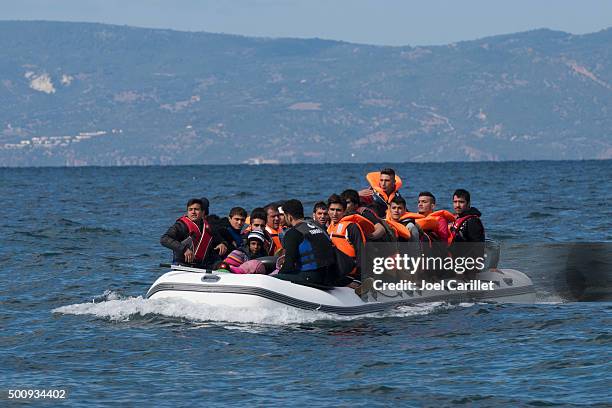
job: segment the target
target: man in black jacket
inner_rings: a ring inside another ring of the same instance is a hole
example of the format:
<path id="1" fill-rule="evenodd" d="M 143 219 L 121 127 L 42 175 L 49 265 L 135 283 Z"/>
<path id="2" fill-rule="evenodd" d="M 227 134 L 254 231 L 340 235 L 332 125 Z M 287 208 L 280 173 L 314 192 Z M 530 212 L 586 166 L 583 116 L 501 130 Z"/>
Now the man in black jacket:
<path id="1" fill-rule="evenodd" d="M 205 217 L 208 207 L 207 203 L 195 198 L 188 201 L 186 214 L 178 219 L 166 232 L 160 239 L 160 243 L 164 246 L 172 250 L 174 255 L 173 262 L 180 263 L 194 264 L 200 267 L 209 268 L 216 262 L 221 259 L 220 257 L 226 253 L 228 245 L 210 226 Z"/>
<path id="2" fill-rule="evenodd" d="M 317 284 L 330 285 L 336 281 L 335 254 L 331 241 L 322 227 L 311 219 L 305 219 L 302 203 L 298 200 L 292 199 L 283 203 L 282 208 L 287 224 L 291 226 L 283 236 L 283 246 L 285 253 L 285 259 L 282 267 L 276 277 L 280 279 L 287 280 L 300 284 Z"/>
<path id="3" fill-rule="evenodd" d="M 480 218 L 482 213 L 476 208 L 470 206 L 470 193 L 463 189 L 457 189 L 453 195 L 453 206 L 457 219 L 451 228 L 451 233 L 453 238 L 452 242 L 484 242 L 485 238 L 485 234 L 484 227 Z"/>
<path id="4" fill-rule="evenodd" d="M 453 207 L 457 218 L 450 228 L 451 244 L 449 249 L 454 257 L 469 257 L 471 258 L 484 257 L 484 251 L 485 231 L 481 219 L 481 212 L 470 204 L 470 194 L 467 190 L 461 189 L 457 189 L 453 195 Z M 473 268 L 467 272 L 475 273 L 476 269 Z"/>

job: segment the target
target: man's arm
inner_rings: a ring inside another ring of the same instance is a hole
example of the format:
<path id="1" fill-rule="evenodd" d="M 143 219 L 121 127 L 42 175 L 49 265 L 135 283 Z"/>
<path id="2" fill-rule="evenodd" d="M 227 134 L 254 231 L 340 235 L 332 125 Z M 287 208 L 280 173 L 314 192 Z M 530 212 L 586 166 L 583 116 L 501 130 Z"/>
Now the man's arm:
<path id="1" fill-rule="evenodd" d="M 373 233 L 368 236 L 367 238 L 375 240 L 381 239 L 386 233 L 386 230 L 380 221 L 380 219 L 371 211 L 367 210 L 360 214 L 374 224 L 374 229 Z"/>
<path id="2" fill-rule="evenodd" d="M 466 229 L 467 237 L 469 242 L 485 242 L 485 233 L 484 228 L 482 222 L 479 218 L 475 217 L 468 220 L 467 222 Z"/>
<path id="3" fill-rule="evenodd" d="M 360 227 L 356 224 L 352 223 L 347 228 L 348 239 L 350 243 L 351 243 L 355 250 L 355 258 L 357 270 L 360 271 L 362 255 L 364 248 L 365 243 L 363 241 Z"/>
<path id="4" fill-rule="evenodd" d="M 415 223 L 411 221 L 406 224 L 406 227 L 410 233 L 410 237 L 409 242 L 419 242 L 420 240 L 420 232 L 418 227 Z"/>
<path id="5" fill-rule="evenodd" d="M 439 217 L 437 225 L 437 228 L 436 233 L 440 242 L 447 243 L 448 241 L 449 236 L 448 221 L 443 217 Z"/>
<path id="6" fill-rule="evenodd" d="M 363 204 L 367 206 L 372 204 L 373 202 L 373 190 L 370 186 L 358 192 L 360 199 L 360 200 Z"/>
<path id="7" fill-rule="evenodd" d="M 230 244 L 232 241 L 231 237 L 229 237 L 229 242 L 227 235 L 229 235 L 229 231 L 225 230 L 214 229 L 213 230 L 211 226 L 211 230 L 212 238 L 211 247 L 217 250 L 220 255 L 224 255 L 229 252 L 237 248 Z M 226 247 L 222 250 L 220 250 L 220 245 L 224 245 Z"/>
<path id="8" fill-rule="evenodd" d="M 187 246 L 182 242 L 188 237 L 188 233 L 180 222 L 176 222 L 161 236 L 160 241 L 161 245 L 168 248 L 172 250 L 178 254 L 183 254 Z"/>
<path id="9" fill-rule="evenodd" d="M 375 228 L 373 233 L 368 237 L 375 240 L 381 239 L 386 233 L 386 230 L 380 222 L 379 222 L 375 224 Z"/>
<path id="10" fill-rule="evenodd" d="M 285 259 L 282 267 L 278 273 L 285 273 L 290 274 L 299 272 L 296 268 L 297 261 L 299 260 L 299 246 L 305 237 L 295 229 L 290 229 L 284 236 L 283 242 L 283 246 L 285 253 Z"/>

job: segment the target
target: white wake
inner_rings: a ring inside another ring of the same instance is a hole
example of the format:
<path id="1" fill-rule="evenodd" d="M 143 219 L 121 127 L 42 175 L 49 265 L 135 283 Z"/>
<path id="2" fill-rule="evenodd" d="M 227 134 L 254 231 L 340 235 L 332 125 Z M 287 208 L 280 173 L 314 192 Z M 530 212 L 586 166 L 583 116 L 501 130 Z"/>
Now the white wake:
<path id="1" fill-rule="evenodd" d="M 59 307 L 51 311 L 54 313 L 72 315 L 89 315 L 113 321 L 124 322 L 138 319 L 148 315 L 153 315 L 184 319 L 191 322 L 216 322 L 249 323 L 269 325 L 280 325 L 310 323 L 317 321 L 331 320 L 336 321 L 347 321 L 365 318 L 405 317 L 427 314 L 455 307 L 444 303 L 431 303 L 415 306 L 403 306 L 388 312 L 357 316 L 343 316 L 315 311 L 304 310 L 280 305 L 274 308 L 263 308 L 253 309 L 223 306 L 223 307 L 200 304 L 177 298 L 145 299 L 141 296 L 135 297 L 122 297 L 113 292 L 108 291 L 92 302 L 73 304 Z"/>

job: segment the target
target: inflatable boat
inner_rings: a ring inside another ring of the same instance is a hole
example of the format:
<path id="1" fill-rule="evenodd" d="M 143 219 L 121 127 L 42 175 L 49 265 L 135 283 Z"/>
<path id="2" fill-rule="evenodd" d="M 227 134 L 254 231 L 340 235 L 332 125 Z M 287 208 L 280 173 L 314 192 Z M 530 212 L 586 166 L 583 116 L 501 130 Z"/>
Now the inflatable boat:
<path id="1" fill-rule="evenodd" d="M 310 287 L 278 279 L 273 276 L 258 274 L 234 274 L 226 272 L 200 269 L 186 266 L 170 265 L 171 270 L 157 279 L 147 292 L 146 297 L 151 299 L 168 298 L 180 298 L 196 303 L 224 307 L 255 308 L 272 308 L 285 307 L 318 311 L 341 315 L 359 315 L 386 311 L 394 308 L 422 303 L 437 302 L 461 303 L 466 302 L 529 303 L 535 302 L 535 291 L 531 279 L 521 272 L 513 269 L 490 269 L 479 273 L 468 282 L 462 279 L 450 279 L 434 282 L 417 282 L 400 284 L 383 287 L 375 282 L 370 281 L 367 290 L 360 290 L 359 296 L 354 289 L 347 287 Z"/>

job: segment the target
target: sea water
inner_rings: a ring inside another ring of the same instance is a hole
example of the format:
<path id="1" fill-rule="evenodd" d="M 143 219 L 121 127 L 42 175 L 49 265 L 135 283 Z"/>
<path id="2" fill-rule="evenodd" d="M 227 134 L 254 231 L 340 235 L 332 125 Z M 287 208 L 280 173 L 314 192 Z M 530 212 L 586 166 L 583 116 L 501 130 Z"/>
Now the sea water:
<path id="1" fill-rule="evenodd" d="M 314 311 L 213 308 L 178 300 L 148 300 L 143 297 L 151 283 L 164 272 L 158 265 L 171 259 L 171 253 L 159 245 L 159 238 L 182 213 L 188 198 L 205 196 L 211 201 L 211 212 L 223 216 L 235 205 L 250 209 L 278 199 L 299 198 L 308 210 L 313 204 L 345 189 L 366 187 L 364 175 L 385 165 L 373 164 L 0 169 L 2 244 L 0 248 L 0 359 L 0 404 L 5 406 L 9 390 L 66 390 L 65 402 L 73 406 L 124 404 L 128 406 L 254 405 L 365 406 L 389 405 L 410 406 L 604 406 L 612 403 L 609 380 L 612 372 L 612 304 L 606 297 L 579 303 L 558 285 L 564 280 L 563 267 L 547 265 L 541 248 L 575 243 L 612 241 L 611 161 L 547 162 L 393 164 L 404 183 L 402 190 L 411 210 L 415 210 L 418 191 L 430 190 L 438 197 L 438 208 L 451 209 L 451 194 L 458 187 L 472 192 L 472 204 L 481 210 L 488 237 L 502 241 L 502 266 L 523 270 L 535 280 L 539 302 L 531 305 L 430 303 L 362 317 L 342 317 Z"/>

